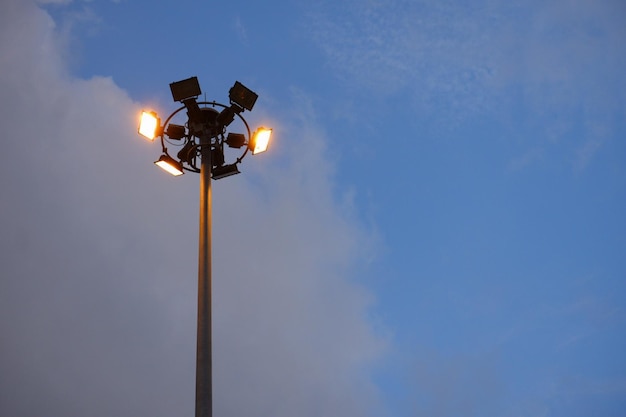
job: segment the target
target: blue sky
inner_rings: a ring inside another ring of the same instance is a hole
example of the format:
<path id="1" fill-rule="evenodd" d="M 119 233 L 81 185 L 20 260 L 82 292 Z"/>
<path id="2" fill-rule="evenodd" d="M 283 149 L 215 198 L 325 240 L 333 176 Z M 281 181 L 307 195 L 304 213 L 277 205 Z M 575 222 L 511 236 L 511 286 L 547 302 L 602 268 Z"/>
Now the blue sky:
<path id="1" fill-rule="evenodd" d="M 626 5 L 619 1 L 552 0 L 539 2 L 378 0 L 235 2 L 97 0 L 37 2 L 10 0 L 0 5 L 0 90 L 7 162 L 0 169 L 2 204 L 0 330 L 0 415 L 19 415 L 180 415 L 193 413 L 198 178 L 188 175 L 170 180 L 153 167 L 160 149 L 136 136 L 137 112 L 146 107 L 165 115 L 175 109 L 167 84 L 196 75 L 208 100 L 226 101 L 229 87 L 238 79 L 260 95 L 247 120 L 253 125 L 272 125 L 276 134 L 269 153 L 244 159 L 242 174 L 214 183 L 215 415 L 320 416 L 617 416 L 626 413 L 626 144 Z"/>

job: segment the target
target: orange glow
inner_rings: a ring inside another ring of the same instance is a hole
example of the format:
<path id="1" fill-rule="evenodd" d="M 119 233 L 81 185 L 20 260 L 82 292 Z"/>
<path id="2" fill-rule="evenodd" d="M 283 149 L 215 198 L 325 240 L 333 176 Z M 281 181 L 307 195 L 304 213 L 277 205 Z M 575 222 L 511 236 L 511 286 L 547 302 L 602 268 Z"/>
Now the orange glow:
<path id="1" fill-rule="evenodd" d="M 169 173 L 174 176 L 178 176 L 183 174 L 182 167 L 174 161 L 170 161 L 169 159 L 163 157 L 154 163 L 158 166 Z"/>
<path id="2" fill-rule="evenodd" d="M 140 134 L 152 142 L 157 135 L 157 131 L 159 127 L 159 120 L 156 113 L 152 112 L 142 111 L 138 132 Z"/>
<path id="3" fill-rule="evenodd" d="M 267 150 L 272 133 L 272 129 L 261 127 L 255 132 L 251 146 L 252 154 L 255 154 L 263 152 Z"/>

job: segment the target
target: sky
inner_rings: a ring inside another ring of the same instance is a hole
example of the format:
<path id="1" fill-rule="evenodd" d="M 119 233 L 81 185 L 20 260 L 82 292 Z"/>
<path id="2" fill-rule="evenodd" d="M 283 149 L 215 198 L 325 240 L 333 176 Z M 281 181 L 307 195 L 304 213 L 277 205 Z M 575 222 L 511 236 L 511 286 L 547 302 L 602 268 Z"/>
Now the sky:
<path id="1" fill-rule="evenodd" d="M 238 175 L 213 182 L 213 394 L 215 416 L 561 417 L 626 415 L 626 83 L 626 3 L 619 0 L 466 1 L 458 0 L 291 0 L 214 2 L 122 0 L 3 0 L 0 4 L 0 113 L 3 153 L 0 180 L 0 416 L 102 417 L 194 415 L 199 176 L 192 173 L 174 179 L 153 166 L 161 148 L 136 134 L 140 110 L 152 109 L 164 117 L 176 109 L 167 84 L 196 75 L 207 101 L 228 102 L 228 91 L 237 79 L 260 95 L 253 110 L 244 114 L 250 126 L 272 126 L 275 135 L 267 153 L 244 158 Z"/>

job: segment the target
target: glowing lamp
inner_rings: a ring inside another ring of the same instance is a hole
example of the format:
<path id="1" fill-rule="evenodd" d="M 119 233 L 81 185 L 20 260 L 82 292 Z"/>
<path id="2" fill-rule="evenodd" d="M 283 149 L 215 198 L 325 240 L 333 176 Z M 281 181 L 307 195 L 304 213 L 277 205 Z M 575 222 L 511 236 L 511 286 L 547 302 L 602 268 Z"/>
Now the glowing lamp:
<path id="1" fill-rule="evenodd" d="M 145 137 L 147 139 L 153 141 L 156 136 L 157 136 L 160 125 L 160 121 L 155 112 L 149 111 L 143 111 L 141 115 L 140 124 L 139 123 L 138 133 Z"/>
<path id="2" fill-rule="evenodd" d="M 174 159 L 167 155 L 161 155 L 158 161 L 155 162 L 155 164 L 172 175 L 177 176 L 184 174 L 182 164 Z"/>
<path id="3" fill-rule="evenodd" d="M 268 147 L 272 132 L 272 129 L 260 127 L 254 134 L 251 140 L 248 145 L 249 149 L 251 150 L 253 155 L 266 151 Z"/>

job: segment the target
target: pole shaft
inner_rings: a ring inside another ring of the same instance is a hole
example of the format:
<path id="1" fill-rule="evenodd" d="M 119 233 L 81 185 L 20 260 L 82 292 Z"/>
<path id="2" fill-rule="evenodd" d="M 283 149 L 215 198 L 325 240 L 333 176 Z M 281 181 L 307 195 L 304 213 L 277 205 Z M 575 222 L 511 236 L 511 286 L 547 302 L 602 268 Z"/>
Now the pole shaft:
<path id="1" fill-rule="evenodd" d="M 212 335 L 211 312 L 211 200 L 211 165 L 210 138 L 200 138 L 201 150 L 200 195 L 199 246 L 198 289 L 197 340 L 196 375 L 196 398 L 195 417 L 212 417 Z"/>

